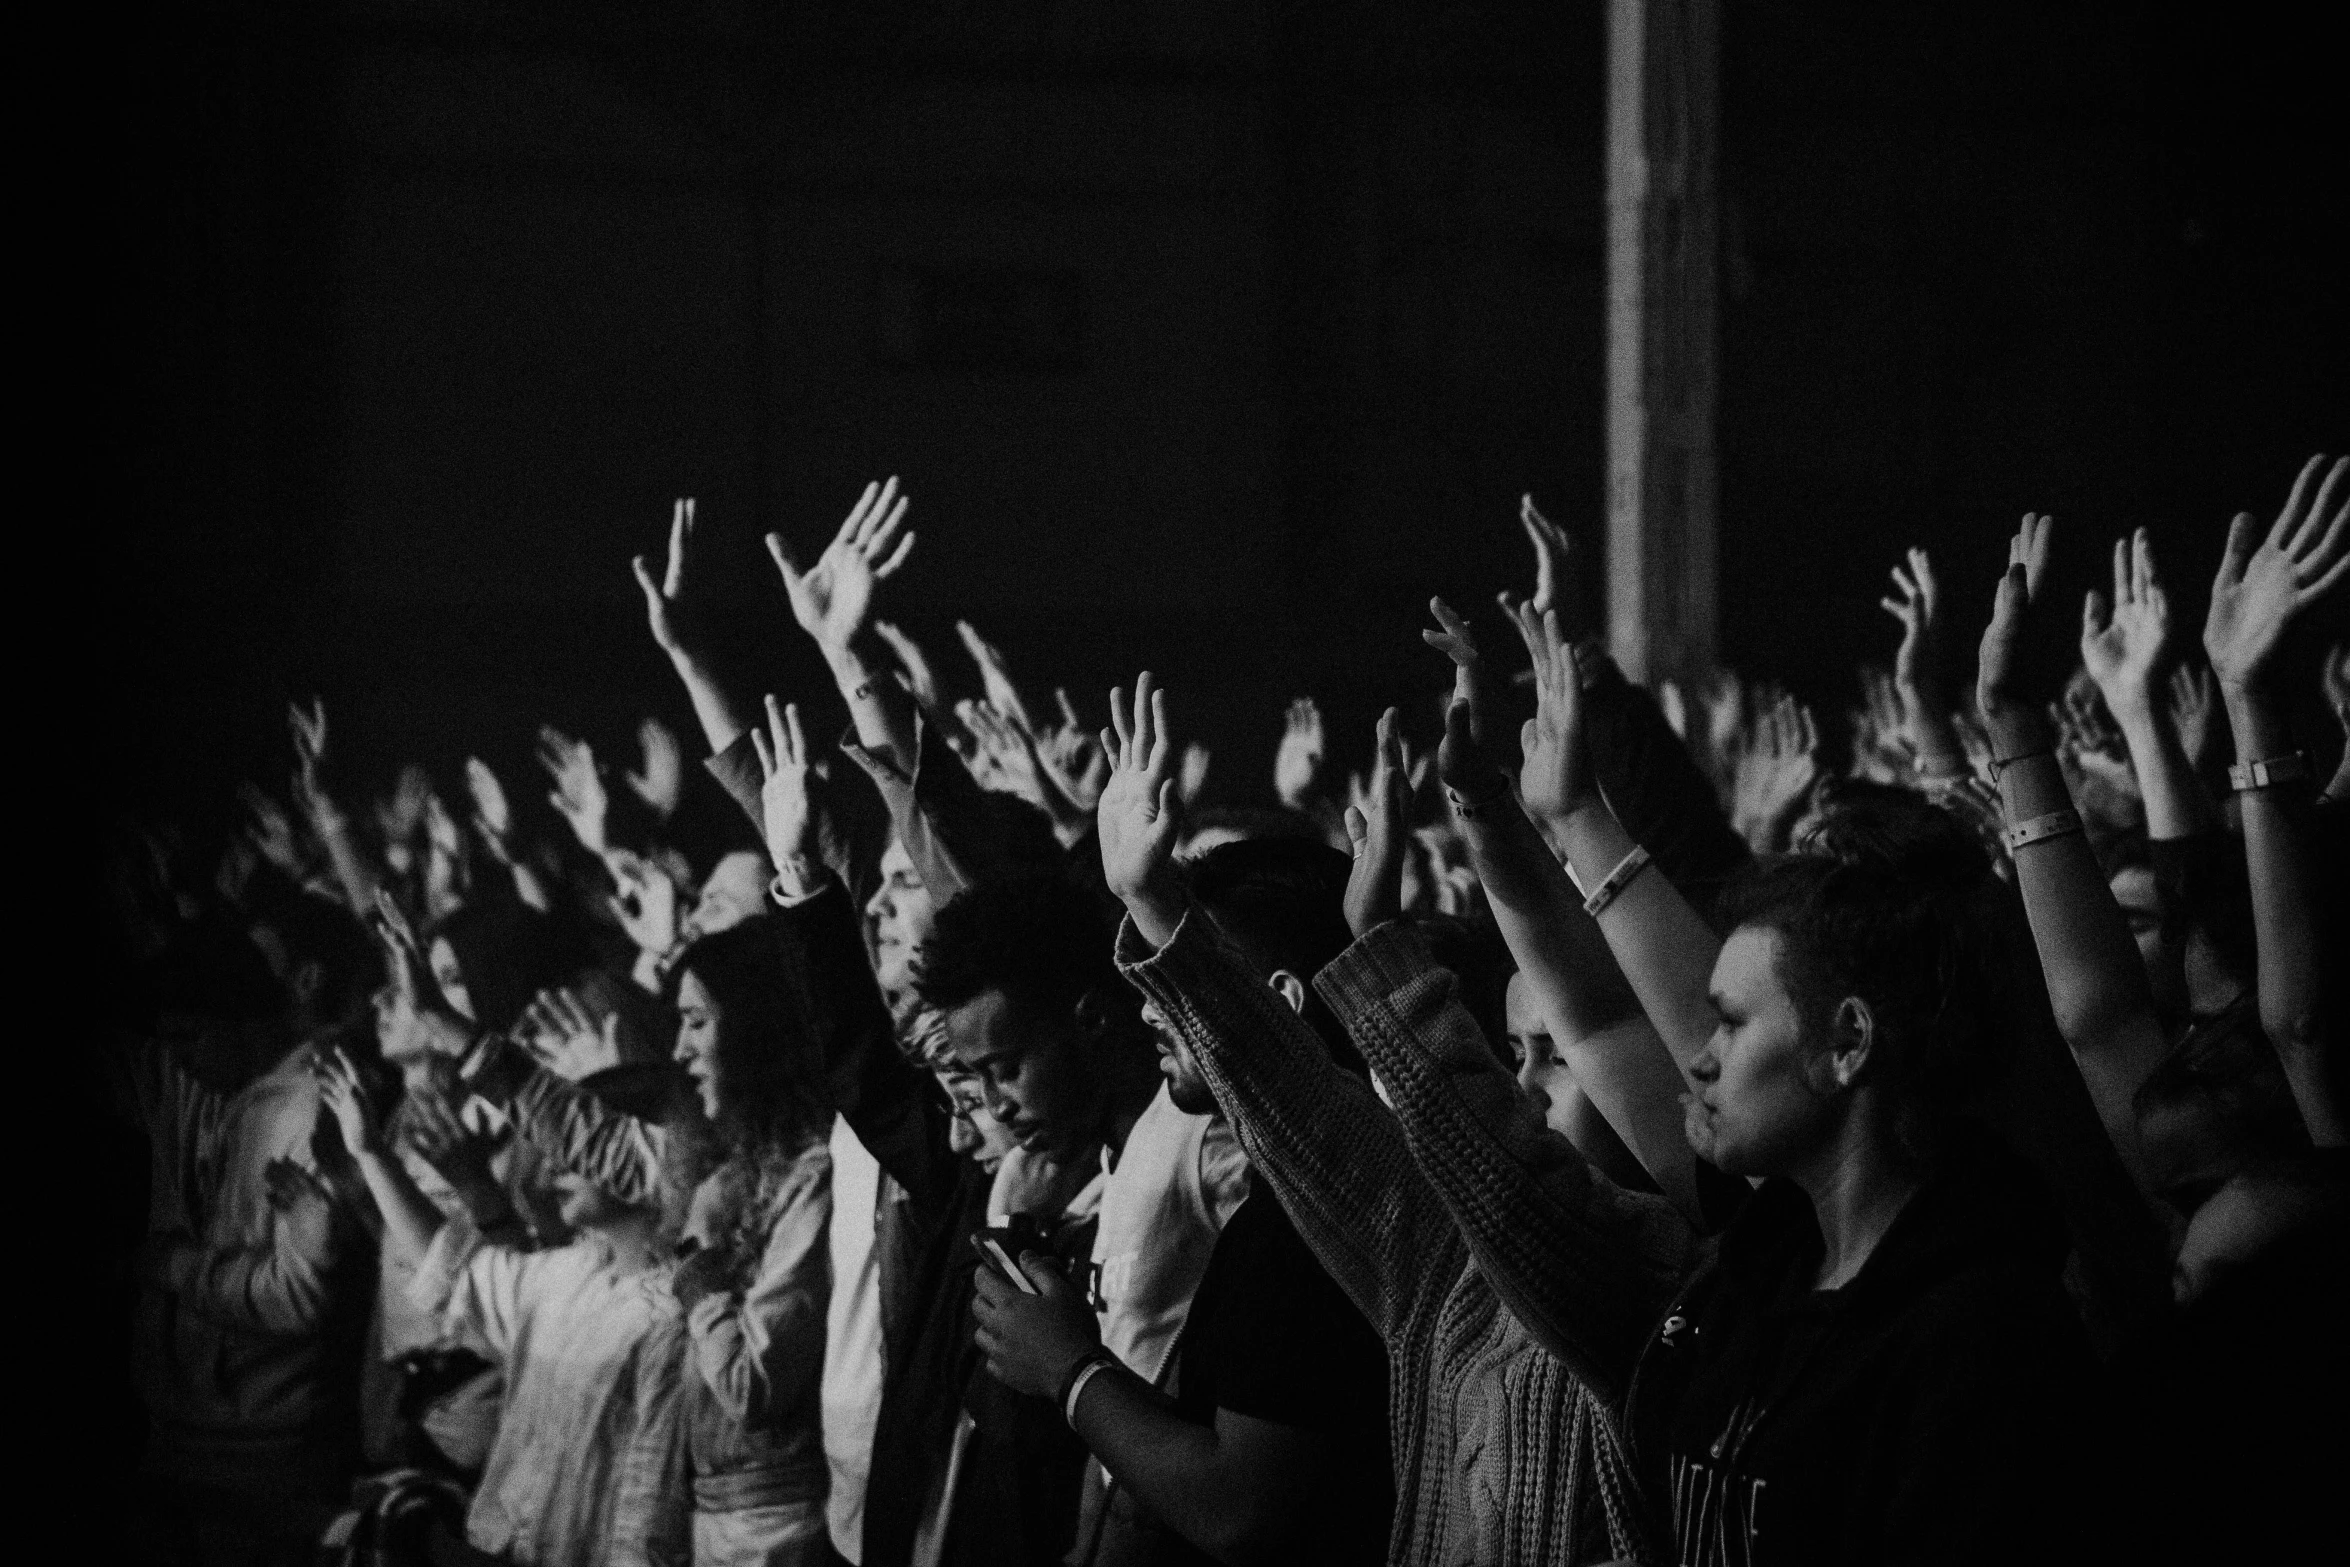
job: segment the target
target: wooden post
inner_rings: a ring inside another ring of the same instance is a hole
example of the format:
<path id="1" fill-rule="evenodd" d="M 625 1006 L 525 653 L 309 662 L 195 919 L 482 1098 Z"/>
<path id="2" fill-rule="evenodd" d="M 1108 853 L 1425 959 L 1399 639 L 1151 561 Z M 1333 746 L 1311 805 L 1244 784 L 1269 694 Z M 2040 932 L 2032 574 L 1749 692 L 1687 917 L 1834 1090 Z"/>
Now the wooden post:
<path id="1" fill-rule="evenodd" d="M 1716 574 L 1714 434 L 1717 246 L 1716 168 L 1718 0 L 1608 0 L 1608 267 L 1607 452 L 1608 637 L 1611 651 L 1629 679 L 1644 683 L 1710 666 L 1715 650 Z"/>

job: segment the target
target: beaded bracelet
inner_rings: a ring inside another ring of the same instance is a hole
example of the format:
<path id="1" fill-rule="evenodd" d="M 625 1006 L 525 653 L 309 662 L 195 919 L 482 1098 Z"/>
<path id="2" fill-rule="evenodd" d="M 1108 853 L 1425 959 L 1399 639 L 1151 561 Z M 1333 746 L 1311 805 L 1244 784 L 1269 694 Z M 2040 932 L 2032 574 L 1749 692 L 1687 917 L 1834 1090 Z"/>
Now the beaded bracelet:
<path id="1" fill-rule="evenodd" d="M 1596 918 L 1652 860 L 1644 847 L 1636 844 L 1590 895 L 1585 899 L 1584 908 L 1587 915 Z"/>
<path id="2" fill-rule="evenodd" d="M 2081 834 L 2085 829 L 2077 811 L 2067 808 L 2028 819 L 2005 830 L 2003 840 L 2010 853 L 2029 845 L 2061 837 Z"/>
<path id="3" fill-rule="evenodd" d="M 2281 756 L 2244 765 L 2231 765 L 2228 769 L 2228 780 L 2232 791 L 2240 793 L 2266 789 L 2282 783 L 2303 780 L 2310 776 L 2309 756 L 2306 750 L 2297 750 Z"/>
<path id="4" fill-rule="evenodd" d="M 1507 791 L 1507 785 L 1504 781 L 1488 794 L 1474 799 L 1463 795 L 1448 785 L 1446 789 L 1447 798 L 1455 814 L 1464 820 L 1479 820 L 1483 808 L 1499 800 Z"/>

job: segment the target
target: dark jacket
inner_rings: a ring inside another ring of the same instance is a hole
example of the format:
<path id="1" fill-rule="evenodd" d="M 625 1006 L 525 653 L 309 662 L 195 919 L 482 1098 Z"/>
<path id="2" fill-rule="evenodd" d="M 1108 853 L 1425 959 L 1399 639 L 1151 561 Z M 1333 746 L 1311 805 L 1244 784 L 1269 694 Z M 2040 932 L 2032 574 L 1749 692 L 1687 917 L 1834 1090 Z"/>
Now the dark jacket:
<path id="1" fill-rule="evenodd" d="M 1822 1244 L 1809 1198 L 1789 1180 L 1766 1182 L 1722 1239 L 1717 1255 L 1654 1330 L 1635 1370 L 1626 1423 L 1648 1502 L 1683 1564 L 1980 1562 L 2088 1559 L 2083 1528 L 2104 1498 L 2103 1453 L 2092 1418 L 2101 1395 L 2083 1331 L 2058 1282 L 2067 1240 L 2035 1175 L 1987 1137 L 1958 1141 L 1845 1288 L 1814 1291 Z"/>
<path id="2" fill-rule="evenodd" d="M 967 1237 L 986 1223 L 990 1179 L 949 1147 L 948 1108 L 924 1069 L 905 1058 L 865 955 L 856 913 L 837 886 L 781 913 L 785 939 L 834 1104 L 893 1185 L 883 1201 L 880 1235 L 884 1386 L 867 1486 L 862 1567 L 901 1567 L 910 1560 L 915 1528 L 949 1458 L 959 1417 L 967 1407 L 977 1424 L 946 1539 L 947 1562 L 1055 1563 L 1070 1544 L 1084 1450 L 1048 1400 L 1016 1396 L 986 1373 L 972 1339 L 973 1255 Z"/>

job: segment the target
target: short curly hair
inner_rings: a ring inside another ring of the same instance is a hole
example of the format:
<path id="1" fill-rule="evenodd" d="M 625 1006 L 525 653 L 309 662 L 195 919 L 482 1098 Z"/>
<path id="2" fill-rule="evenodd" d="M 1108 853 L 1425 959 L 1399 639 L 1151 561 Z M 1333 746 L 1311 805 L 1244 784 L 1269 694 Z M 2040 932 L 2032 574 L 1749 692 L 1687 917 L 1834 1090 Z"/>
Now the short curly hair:
<path id="1" fill-rule="evenodd" d="M 1090 894 L 1057 876 L 1024 876 L 983 882 L 956 895 L 937 911 L 934 925 L 914 965 L 917 990 L 925 1006 L 942 1011 L 961 1006 L 987 991 L 1001 991 L 1016 1009 L 1045 1017 L 1072 1011 L 1085 996 L 1102 993 L 1113 1009 L 1139 1012 L 1139 1000 L 1119 976 L 1113 958 L 1114 934 L 1104 923 Z"/>

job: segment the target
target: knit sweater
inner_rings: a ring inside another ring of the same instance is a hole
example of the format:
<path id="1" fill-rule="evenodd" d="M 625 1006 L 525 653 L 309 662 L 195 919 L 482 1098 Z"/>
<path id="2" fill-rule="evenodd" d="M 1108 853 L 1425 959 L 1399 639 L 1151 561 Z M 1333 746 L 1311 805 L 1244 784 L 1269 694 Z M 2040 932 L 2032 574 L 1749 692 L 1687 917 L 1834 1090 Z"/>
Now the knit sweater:
<path id="1" fill-rule="evenodd" d="M 1479 1142 L 1459 1136 L 1460 1120 L 1480 1113 L 1444 1070 L 1446 1055 L 1489 1050 L 1415 932 L 1395 924 L 1370 933 L 1317 977 L 1317 987 L 1386 1082 L 1396 1108 L 1391 1115 L 1366 1086 L 1336 1066 L 1318 1035 L 1257 975 L 1212 919 L 1194 910 L 1155 955 L 1129 922 L 1119 933 L 1120 966 L 1184 1038 L 1258 1172 L 1270 1181 L 1305 1241 L 1386 1343 L 1390 1364 L 1390 1416 L 1397 1499 L 1388 1559 L 1399 1564 L 1591 1563 L 1643 1554 L 1645 1539 L 1615 1412 L 1642 1336 L 1692 1259 L 1692 1238 L 1667 1203 L 1622 1192 L 1547 1148 L 1536 1153 L 1583 1183 L 1604 1223 L 1544 1240 L 1586 1333 L 1562 1355 L 1540 1346 L 1486 1279 L 1448 1205 L 1481 1202 L 1476 1182 L 1455 1179 L 1454 1161 L 1476 1158 Z"/>

